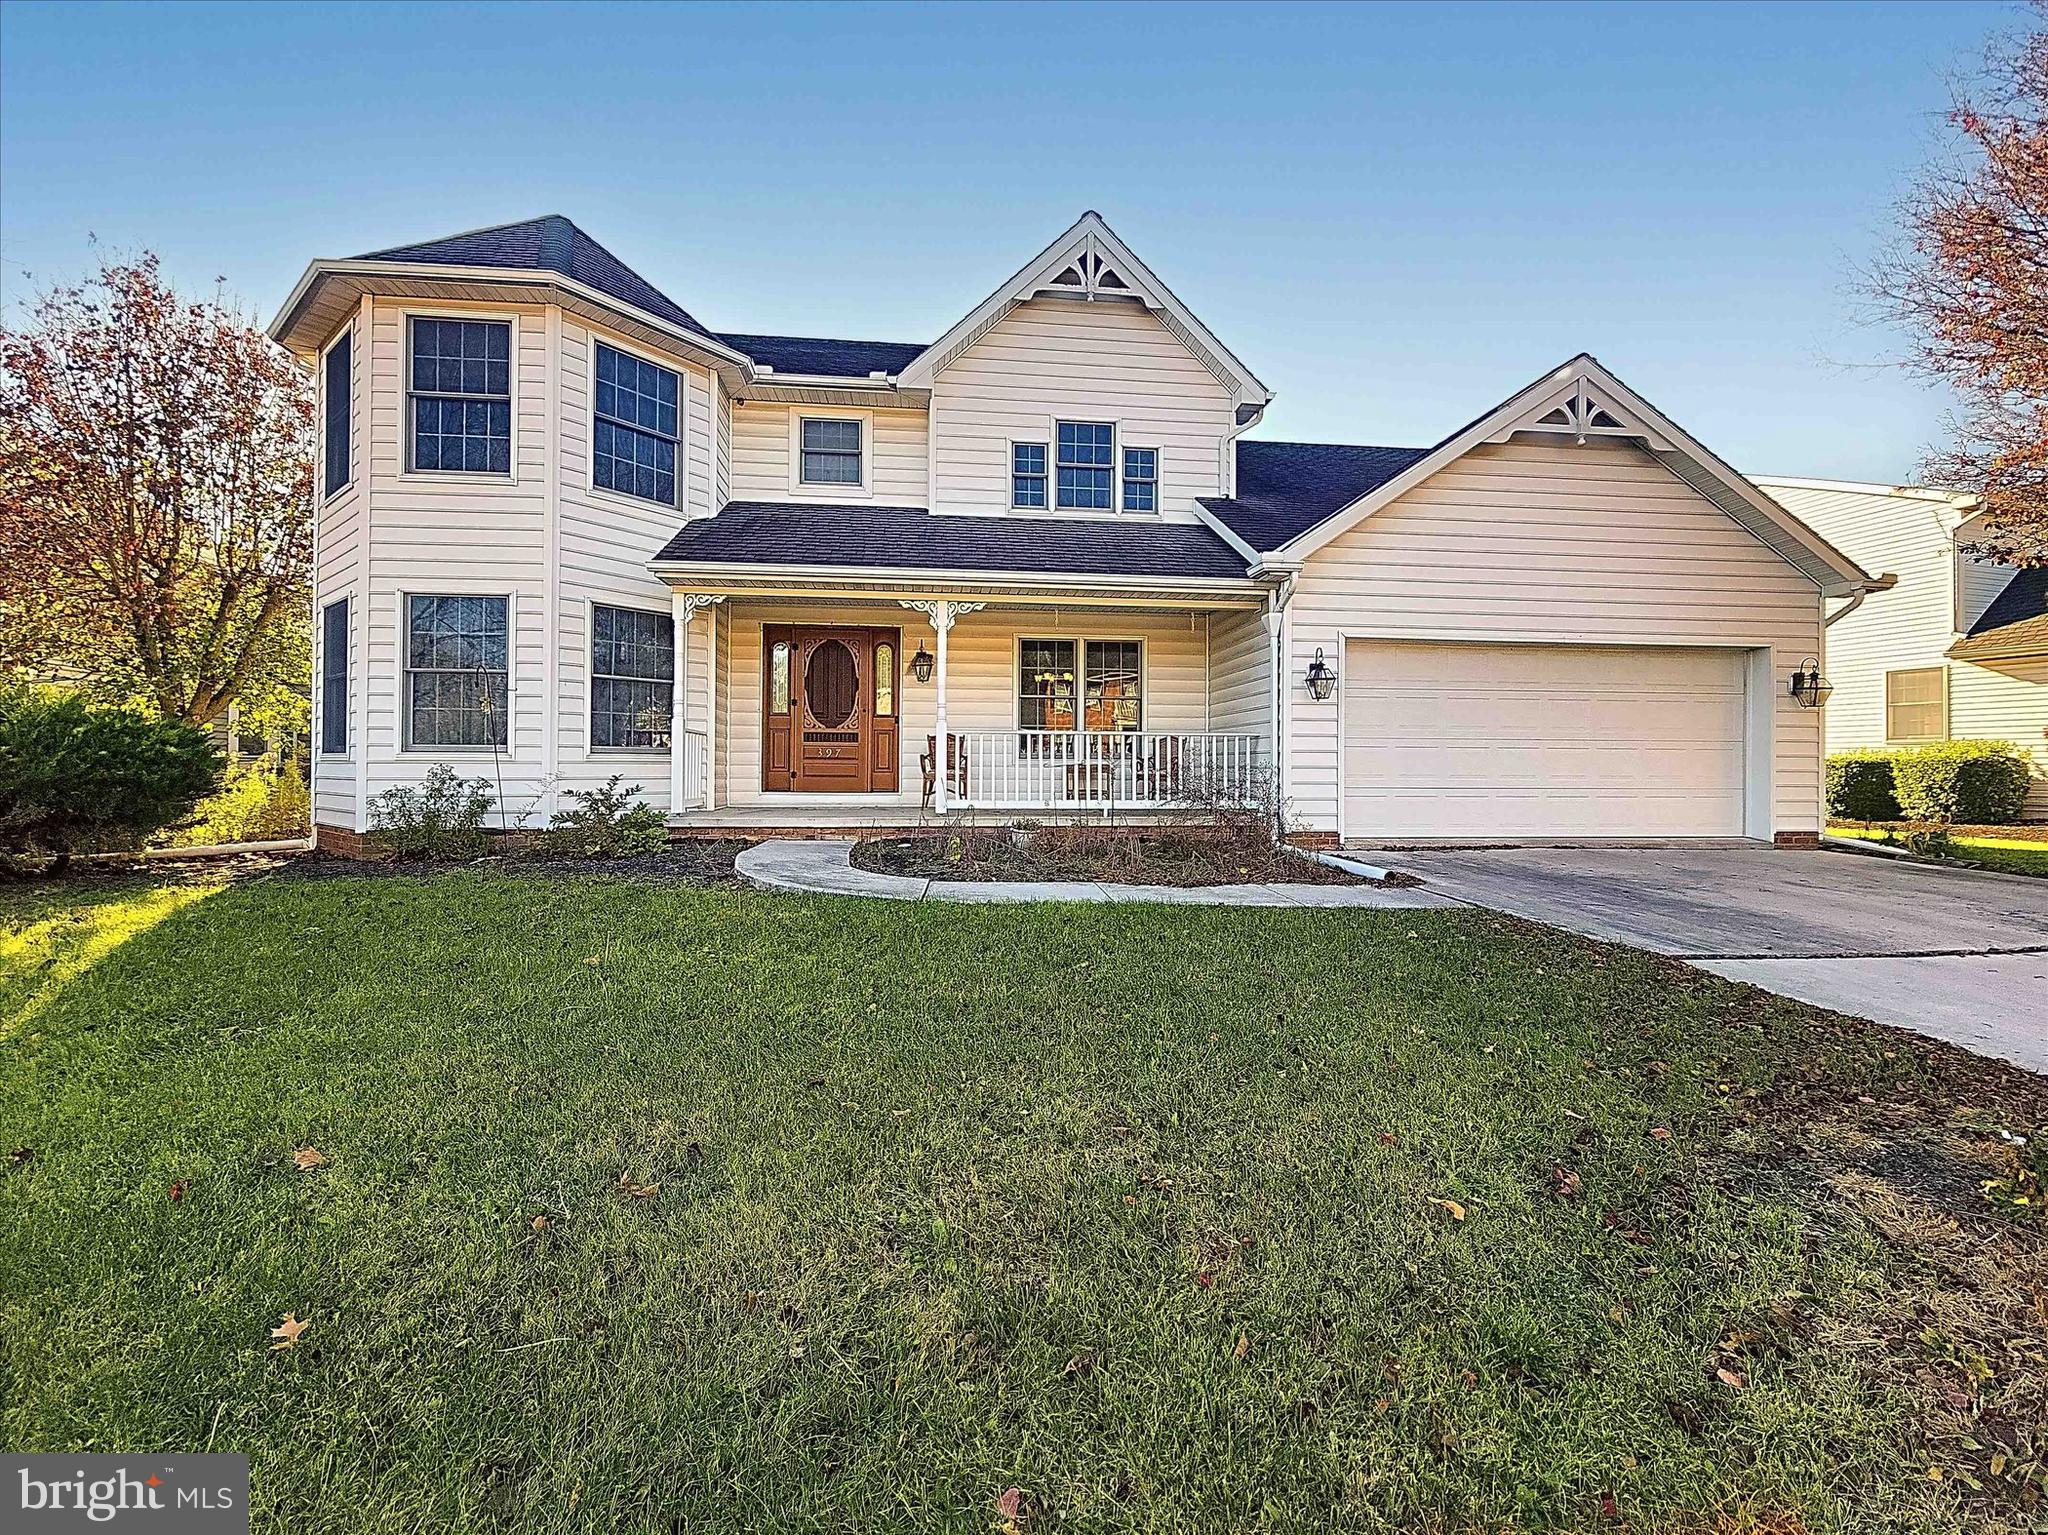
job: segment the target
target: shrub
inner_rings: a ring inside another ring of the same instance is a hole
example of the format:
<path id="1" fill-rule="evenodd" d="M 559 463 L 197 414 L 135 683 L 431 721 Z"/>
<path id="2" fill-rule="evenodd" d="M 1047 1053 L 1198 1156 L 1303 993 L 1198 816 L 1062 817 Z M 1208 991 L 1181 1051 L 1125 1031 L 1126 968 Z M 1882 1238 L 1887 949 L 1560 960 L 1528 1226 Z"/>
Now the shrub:
<path id="1" fill-rule="evenodd" d="M 478 856 L 488 845 L 483 821 L 495 802 L 487 779 L 463 779 L 446 763 L 431 767 L 419 785 L 394 788 L 374 796 L 370 802 L 372 841 L 401 859 L 442 860 Z"/>
<path id="2" fill-rule="evenodd" d="M 195 805 L 218 786 L 224 764 L 203 731 L 181 721 L 154 719 L 126 709 L 91 706 L 75 695 L 19 688 L 0 691 L 0 848 L 11 853 L 53 854 L 60 870 L 74 851 L 134 847 L 151 834 L 190 815 Z"/>
<path id="3" fill-rule="evenodd" d="M 1838 819 L 1871 822 L 1899 820 L 1901 813 L 1894 786 L 1893 754 L 1865 749 L 1833 755 L 1826 761 L 1826 792 L 1828 815 Z"/>
<path id="4" fill-rule="evenodd" d="M 666 817 L 652 806 L 634 803 L 642 792 L 638 785 L 620 788 L 622 775 L 613 774 L 601 787 L 588 791 L 570 791 L 568 798 L 578 802 L 573 808 L 557 811 L 537 840 L 540 849 L 555 855 L 598 858 L 628 858 L 658 853 L 667 847 Z"/>
<path id="5" fill-rule="evenodd" d="M 191 847 L 303 837 L 310 832 L 310 799 L 303 772 L 296 764 L 288 763 L 281 768 L 266 763 L 231 769 L 220 791 L 198 804 L 193 821 L 155 839 L 158 846 Z"/>
<path id="6" fill-rule="evenodd" d="M 2024 755 L 2011 743 L 1990 741 L 1951 741 L 1899 752 L 1892 763 L 1896 798 L 1906 819 L 1968 825 L 2001 825 L 2017 821 L 2029 791 L 2030 766 Z"/>

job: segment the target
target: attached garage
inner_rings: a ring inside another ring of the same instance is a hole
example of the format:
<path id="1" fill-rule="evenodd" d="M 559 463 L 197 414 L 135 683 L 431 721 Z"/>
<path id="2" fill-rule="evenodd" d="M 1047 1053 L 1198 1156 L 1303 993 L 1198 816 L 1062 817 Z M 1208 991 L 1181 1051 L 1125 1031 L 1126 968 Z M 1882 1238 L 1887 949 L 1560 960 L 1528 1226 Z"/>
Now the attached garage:
<path id="1" fill-rule="evenodd" d="M 1348 640 L 1341 686 L 1342 833 L 1346 838 L 1741 837 L 1745 831 L 1749 766 L 1748 650 L 1728 648 L 1383 641 Z"/>

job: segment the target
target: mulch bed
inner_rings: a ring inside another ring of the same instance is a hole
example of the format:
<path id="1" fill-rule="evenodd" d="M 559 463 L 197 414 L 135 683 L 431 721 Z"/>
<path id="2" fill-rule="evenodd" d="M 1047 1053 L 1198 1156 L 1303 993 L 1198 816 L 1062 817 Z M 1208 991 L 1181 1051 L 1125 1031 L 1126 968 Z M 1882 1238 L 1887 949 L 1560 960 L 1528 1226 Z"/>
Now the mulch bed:
<path id="1" fill-rule="evenodd" d="M 443 862 L 353 859 L 315 852 L 304 853 L 280 864 L 274 871 L 277 877 L 296 879 L 387 877 L 426 877 L 449 872 L 479 872 L 514 877 L 595 877 L 700 887 L 736 887 L 741 883 L 733 870 L 734 857 L 749 844 L 744 840 L 691 839 L 672 843 L 666 851 L 639 857 L 614 859 L 494 854 L 476 859 Z"/>
<path id="2" fill-rule="evenodd" d="M 1185 887 L 1252 883 L 1361 884 L 1369 881 L 1266 843 L 1217 835 L 1201 829 L 1178 835 L 1109 835 L 1082 828 L 1053 828 L 1022 834 L 1000 831 L 971 831 L 864 840 L 855 845 L 852 866 L 872 872 L 949 881 L 1085 881 Z"/>
<path id="3" fill-rule="evenodd" d="M 1978 837 L 2048 844 L 2048 822 L 2010 825 L 1951 825 L 1946 828 L 1952 837 Z M 1868 823 L 1871 829 L 1888 830 L 1901 835 L 1914 831 L 1927 829 L 1926 824 L 1906 821 L 1880 821 Z M 1829 830 L 1864 830 L 1866 822 L 1835 820 L 1829 823 Z"/>

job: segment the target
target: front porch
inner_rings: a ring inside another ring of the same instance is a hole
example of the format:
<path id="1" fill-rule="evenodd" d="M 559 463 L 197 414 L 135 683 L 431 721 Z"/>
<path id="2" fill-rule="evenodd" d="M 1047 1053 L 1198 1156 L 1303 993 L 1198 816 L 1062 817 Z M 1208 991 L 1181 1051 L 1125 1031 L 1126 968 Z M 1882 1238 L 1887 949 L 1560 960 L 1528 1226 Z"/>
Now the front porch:
<path id="1" fill-rule="evenodd" d="M 685 835 L 827 831 L 846 836 L 977 817 L 982 820 L 1152 821 L 1204 805 L 1260 803 L 1271 764 L 1268 641 L 1258 597 L 1136 592 L 1119 601 L 1079 592 L 896 596 L 867 591 L 677 590 L 671 826 Z"/>

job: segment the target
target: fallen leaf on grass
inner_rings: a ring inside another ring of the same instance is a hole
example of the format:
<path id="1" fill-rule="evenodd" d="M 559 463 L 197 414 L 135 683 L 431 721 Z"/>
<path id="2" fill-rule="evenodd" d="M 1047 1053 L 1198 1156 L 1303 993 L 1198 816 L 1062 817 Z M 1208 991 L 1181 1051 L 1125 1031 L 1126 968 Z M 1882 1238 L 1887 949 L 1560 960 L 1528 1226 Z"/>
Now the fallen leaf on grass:
<path id="1" fill-rule="evenodd" d="M 1996 1452 L 1990 1457 L 1989 1468 L 1990 1472 L 1994 1477 L 2003 1475 L 2008 1459 L 2004 1452 Z"/>
<path id="2" fill-rule="evenodd" d="M 1390 1132 L 1381 1132 L 1377 1137 L 1379 1145 L 1391 1147 L 1397 1144 L 1397 1136 Z"/>
<path id="3" fill-rule="evenodd" d="M 1095 1355 L 1091 1352 L 1082 1352 L 1072 1357 L 1067 1363 L 1063 1373 L 1069 1377 L 1084 1378 L 1093 1373 L 1095 1366 Z"/>
<path id="4" fill-rule="evenodd" d="M 1557 1197 L 1568 1200 L 1579 1197 L 1581 1190 L 1581 1180 L 1576 1172 L 1559 1165 L 1553 1167 L 1551 1174 L 1551 1191 Z"/>
<path id="5" fill-rule="evenodd" d="M 1667 1140 L 1671 1138 L 1671 1132 L 1668 1128 L 1659 1126 L 1651 1128 L 1648 1133 L 1651 1138 L 1661 1140 Z"/>
<path id="6" fill-rule="evenodd" d="M 633 1198 L 649 1198 L 655 1195 L 661 1186 L 659 1182 L 645 1184 L 637 1183 L 628 1172 L 622 1172 L 616 1188 L 619 1192 Z"/>
<path id="7" fill-rule="evenodd" d="M 1454 1221 L 1463 1222 L 1467 1214 L 1466 1207 L 1457 1201 L 1449 1198 L 1432 1198 L 1431 1202 L 1446 1211 Z"/>
<path id="8" fill-rule="evenodd" d="M 1748 1379 L 1742 1372 L 1722 1365 L 1716 1369 L 1715 1376 L 1720 1382 L 1734 1389 L 1744 1389 L 1748 1384 Z"/>
<path id="9" fill-rule="evenodd" d="M 1000 1494 L 995 1501 L 997 1520 L 994 1527 L 1006 1535 L 1020 1535 L 1024 1495 L 1021 1489 L 1012 1487 Z"/>
<path id="10" fill-rule="evenodd" d="M 289 1350 L 296 1346 L 302 1334 L 310 1324 L 297 1318 L 295 1313 L 286 1313 L 282 1319 L 281 1325 L 271 1330 L 271 1337 L 276 1340 L 270 1346 L 271 1351 Z"/>
<path id="11" fill-rule="evenodd" d="M 173 1203 L 181 1202 L 189 1187 L 186 1180 L 179 1179 L 169 1184 L 168 1193 L 169 1201 Z"/>
<path id="12" fill-rule="evenodd" d="M 582 963 L 588 966 L 596 966 L 601 965 L 602 961 L 601 956 L 591 955 L 583 958 Z"/>
<path id="13" fill-rule="evenodd" d="M 328 1159 L 315 1148 L 308 1146 L 299 1149 L 295 1154 L 293 1159 L 296 1167 L 301 1170 L 311 1170 L 328 1164 Z"/>
<path id="14" fill-rule="evenodd" d="M 16 1165 L 25 1165 L 33 1161 L 36 1155 L 34 1150 L 26 1146 L 19 1146 L 11 1154 L 11 1161 Z"/>
<path id="15" fill-rule="evenodd" d="M 533 1217 L 531 1225 L 534 1232 L 542 1232 L 548 1229 L 551 1223 L 545 1214 L 538 1214 Z"/>
<path id="16" fill-rule="evenodd" d="M 1213 1287 L 1214 1280 L 1212 1274 L 1206 1270 L 1195 1273 L 1194 1282 L 1199 1288 L 1208 1289 Z"/>
<path id="17" fill-rule="evenodd" d="M 1233 1350 L 1233 1359 L 1241 1361 L 1248 1355 L 1249 1343 L 1248 1335 L 1240 1334 Z"/>

